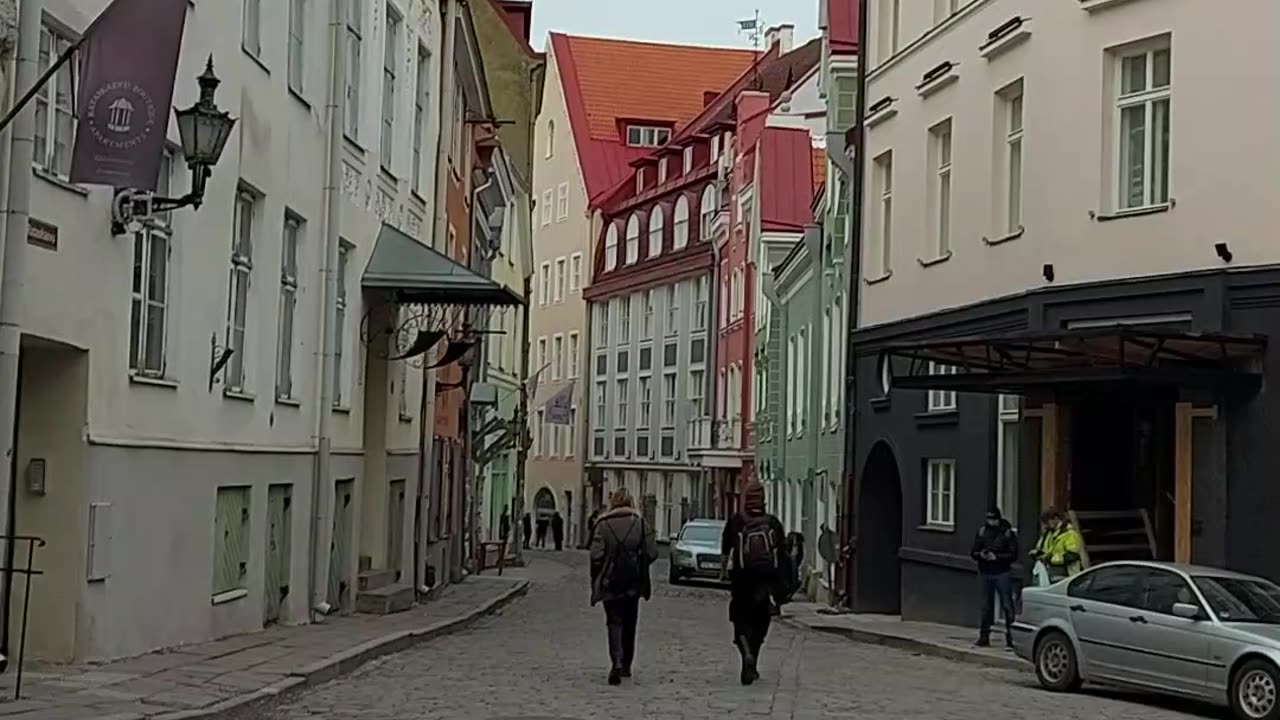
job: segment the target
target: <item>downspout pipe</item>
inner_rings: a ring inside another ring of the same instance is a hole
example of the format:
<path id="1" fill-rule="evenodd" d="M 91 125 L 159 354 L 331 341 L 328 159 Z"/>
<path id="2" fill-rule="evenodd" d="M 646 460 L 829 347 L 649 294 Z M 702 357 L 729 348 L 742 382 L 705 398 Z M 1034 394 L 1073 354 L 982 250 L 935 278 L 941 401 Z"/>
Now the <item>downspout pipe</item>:
<path id="1" fill-rule="evenodd" d="M 859 4 L 858 49 L 855 108 L 855 125 L 853 129 L 852 156 L 853 174 L 851 208 L 845 361 L 845 402 L 844 415 L 846 426 L 843 466 L 845 470 L 844 487 L 845 505 L 842 515 L 843 525 L 841 558 L 845 564 L 840 593 L 846 606 L 853 604 L 849 594 L 852 553 L 846 553 L 844 548 L 852 548 L 854 544 L 857 514 L 855 490 L 857 486 L 855 473 L 857 412 L 858 406 L 854 333 L 858 326 L 862 282 L 861 275 L 866 158 L 865 148 L 868 71 L 867 50 L 869 11 L 869 0 L 861 0 Z"/>
<path id="2" fill-rule="evenodd" d="M 346 80 L 347 52 L 345 40 L 345 21 L 349 0 L 332 0 L 330 21 L 331 49 L 330 87 L 326 111 L 328 125 L 326 181 L 324 191 L 326 216 L 324 228 L 324 253 L 321 271 L 323 294 L 321 316 L 321 350 L 316 427 L 317 447 L 313 486 L 311 490 L 310 561 L 308 596 L 315 621 L 333 609 L 326 598 L 328 569 L 333 562 L 330 552 L 330 506 L 332 501 L 331 428 L 333 393 L 335 326 L 334 307 L 337 289 L 335 272 L 340 242 L 343 127 L 346 107 Z"/>
<path id="3" fill-rule="evenodd" d="M 716 438 L 718 399 L 717 395 L 718 361 L 718 347 L 721 336 L 721 331 L 719 307 L 722 300 L 720 296 L 721 255 L 718 241 L 714 236 L 710 238 L 713 257 L 713 264 L 709 294 L 711 301 L 709 311 L 708 325 L 711 329 L 711 336 L 708 344 L 708 358 L 706 378 L 708 388 L 705 395 L 709 400 L 707 415 L 711 420 L 708 426 L 709 437 L 707 442 L 712 443 L 713 450 Z M 711 477 L 714 471 L 708 469 L 703 489 L 704 495 L 709 490 Z M 713 517 L 718 517 L 720 504 L 718 497 L 713 497 L 714 511 Z"/>

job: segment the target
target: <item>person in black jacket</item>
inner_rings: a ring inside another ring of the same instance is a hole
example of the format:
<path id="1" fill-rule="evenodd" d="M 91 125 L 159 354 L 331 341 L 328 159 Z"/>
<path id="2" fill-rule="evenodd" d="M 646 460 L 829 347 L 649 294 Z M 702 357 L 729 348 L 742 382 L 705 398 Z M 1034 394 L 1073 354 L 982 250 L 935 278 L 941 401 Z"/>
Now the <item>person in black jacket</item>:
<path id="1" fill-rule="evenodd" d="M 1018 553 L 1016 533 L 997 507 L 992 507 L 986 515 L 984 524 L 977 533 L 970 554 L 977 563 L 980 576 L 983 599 L 979 636 L 976 646 L 987 648 L 990 644 L 990 635 L 994 620 L 994 602 L 997 597 L 1001 605 L 1005 628 L 1006 646 L 1012 647 L 1011 629 L 1015 614 L 1011 573 L 1011 566 Z"/>
<path id="2" fill-rule="evenodd" d="M 743 512 L 736 514 L 726 522 L 722 537 L 722 578 L 727 578 L 731 583 L 729 610 L 730 620 L 733 627 L 733 642 L 741 657 L 740 681 L 744 685 L 750 685 L 760 677 L 757 663 L 775 611 L 785 599 L 785 591 L 791 572 L 789 565 L 790 557 L 785 553 L 786 535 L 781 522 L 766 511 L 764 487 L 758 482 L 753 480 L 745 488 L 743 494 Z"/>

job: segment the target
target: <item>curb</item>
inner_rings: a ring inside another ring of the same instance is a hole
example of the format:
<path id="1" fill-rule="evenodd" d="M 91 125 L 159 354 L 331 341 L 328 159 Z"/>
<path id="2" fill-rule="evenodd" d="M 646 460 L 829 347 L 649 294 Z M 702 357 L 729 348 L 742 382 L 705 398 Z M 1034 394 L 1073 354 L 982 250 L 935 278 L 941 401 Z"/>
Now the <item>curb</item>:
<path id="1" fill-rule="evenodd" d="M 855 642 L 893 648 L 903 651 L 945 659 L 955 662 L 1009 670 L 1025 670 L 1030 666 L 1017 656 L 994 656 L 898 635 L 877 632 L 856 628 L 810 625 L 798 619 L 784 618 L 783 623 L 793 627 L 838 636 Z"/>
<path id="2" fill-rule="evenodd" d="M 513 587 L 481 605 L 459 616 L 439 621 L 421 628 L 389 634 L 347 649 L 322 660 L 292 672 L 284 679 L 270 686 L 199 709 L 171 712 L 153 716 L 153 720 L 227 720 L 244 717 L 260 717 L 254 711 L 264 704 L 288 694 L 319 685 L 350 673 L 366 663 L 383 656 L 403 651 L 419 644 L 465 629 L 476 621 L 495 612 L 527 593 L 530 586 L 530 580 L 519 580 Z"/>

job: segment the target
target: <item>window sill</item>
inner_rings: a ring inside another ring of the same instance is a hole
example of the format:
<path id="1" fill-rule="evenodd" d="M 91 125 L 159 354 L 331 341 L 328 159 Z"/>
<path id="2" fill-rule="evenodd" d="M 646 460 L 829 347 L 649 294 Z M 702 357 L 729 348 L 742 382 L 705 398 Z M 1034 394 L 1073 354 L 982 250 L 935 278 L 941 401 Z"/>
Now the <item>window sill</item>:
<path id="1" fill-rule="evenodd" d="M 409 194 L 410 198 L 418 205 L 425 208 L 428 203 L 425 197 L 422 196 L 418 189 L 410 189 Z"/>
<path id="2" fill-rule="evenodd" d="M 401 413 L 398 417 L 399 421 L 403 423 L 412 423 L 414 419 L 412 415 Z"/>
<path id="3" fill-rule="evenodd" d="M 882 397 L 873 398 L 868 401 L 873 411 L 882 412 L 889 410 L 891 407 L 891 398 L 888 394 Z"/>
<path id="4" fill-rule="evenodd" d="M 37 177 L 49 183 L 62 189 L 85 197 L 89 197 L 90 191 L 88 188 L 72 183 L 39 166 L 33 166 L 33 174 Z"/>
<path id="5" fill-rule="evenodd" d="M 344 131 L 343 137 L 345 146 L 347 150 L 357 155 L 363 159 L 367 152 L 366 150 L 359 142 Z"/>
<path id="6" fill-rule="evenodd" d="M 1091 213 L 1093 219 L 1098 222 L 1107 222 L 1135 217 L 1139 217 L 1168 212 L 1174 208 L 1177 202 L 1172 198 L 1166 203 L 1117 211 L 1109 214 Z"/>
<path id="7" fill-rule="evenodd" d="M 248 590 L 243 588 L 236 589 L 213 595 L 211 599 L 211 604 L 215 606 L 232 602 L 248 596 Z"/>
<path id="8" fill-rule="evenodd" d="M 134 373 L 130 373 L 129 378 L 130 383 L 133 384 L 159 387 L 171 389 L 177 389 L 179 385 L 178 381 L 158 376 L 153 376 Z"/>
<path id="9" fill-rule="evenodd" d="M 951 259 L 953 252 L 949 250 L 938 256 L 929 259 L 917 258 L 919 265 L 923 268 L 925 268 L 937 265 Z"/>
<path id="10" fill-rule="evenodd" d="M 266 73 L 270 76 L 270 70 L 261 58 L 257 54 L 245 47 L 242 42 L 242 51 L 257 65 Z"/>
<path id="11" fill-rule="evenodd" d="M 332 411 L 339 414 L 348 415 L 351 413 L 351 407 L 349 406 L 335 404 L 332 407 Z"/>
<path id="12" fill-rule="evenodd" d="M 981 46 L 978 54 L 988 61 L 992 61 L 1028 40 L 1032 33 L 1028 18 L 1015 18 L 1021 22 L 1013 29 Z"/>
<path id="13" fill-rule="evenodd" d="M 301 401 L 291 397 L 278 397 L 274 400 L 276 404 L 295 408 L 300 408 L 302 405 Z"/>
<path id="14" fill-rule="evenodd" d="M 921 531 L 939 533 L 955 533 L 955 528 L 954 524 L 926 523 L 917 527 L 917 529 Z"/>
<path id="15" fill-rule="evenodd" d="M 889 270 L 878 276 L 864 278 L 864 282 L 868 285 L 873 285 L 884 282 L 891 278 L 893 273 Z"/>
<path id="16" fill-rule="evenodd" d="M 922 98 L 927 98 L 935 94 L 958 81 L 959 77 L 954 65 L 949 69 L 938 77 L 916 86 L 916 92 Z"/>
<path id="17" fill-rule="evenodd" d="M 866 120 L 866 124 L 867 128 L 873 128 L 884 123 L 898 115 L 898 110 L 892 103 L 890 105 L 880 110 L 869 116 Z"/>
<path id="18" fill-rule="evenodd" d="M 1080 8 L 1085 11 L 1091 13 L 1119 5 L 1131 1 L 1129 0 L 1080 0 Z"/>
<path id="19" fill-rule="evenodd" d="M 1023 236 L 1025 232 L 1025 227 L 1020 226 L 1016 231 L 998 237 L 992 238 L 984 236 L 982 239 L 987 246 L 996 246 L 1019 238 Z"/>
<path id="20" fill-rule="evenodd" d="M 940 410 L 928 411 L 916 414 L 915 418 L 917 426 L 926 427 L 934 427 L 956 425 L 959 423 L 959 414 L 957 410 L 954 409 L 950 410 Z"/>
<path id="21" fill-rule="evenodd" d="M 379 171 L 379 176 L 383 181 L 391 183 L 393 185 L 397 185 L 399 182 L 399 178 L 386 166 L 380 164 Z"/>
<path id="22" fill-rule="evenodd" d="M 223 394 L 224 398 L 232 399 L 251 403 L 256 402 L 256 396 L 251 393 L 240 390 L 224 389 Z"/>
<path id="23" fill-rule="evenodd" d="M 293 88 L 291 85 L 288 89 L 289 93 L 294 99 L 305 107 L 310 112 L 313 108 L 312 104 L 303 96 L 302 90 Z"/>

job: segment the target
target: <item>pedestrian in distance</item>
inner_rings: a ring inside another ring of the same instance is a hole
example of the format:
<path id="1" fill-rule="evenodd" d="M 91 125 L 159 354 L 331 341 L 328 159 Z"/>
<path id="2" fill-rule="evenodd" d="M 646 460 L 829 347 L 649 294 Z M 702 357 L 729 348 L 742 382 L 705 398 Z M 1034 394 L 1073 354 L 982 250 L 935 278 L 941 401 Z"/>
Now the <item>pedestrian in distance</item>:
<path id="1" fill-rule="evenodd" d="M 609 510 L 601 515 L 593 526 L 590 544 L 591 605 L 603 604 L 606 617 L 608 647 L 611 665 L 608 677 L 609 685 L 619 685 L 622 679 L 631 677 L 635 656 L 637 627 L 640 599 L 648 600 L 651 595 L 650 567 L 657 557 L 657 547 L 653 530 L 635 509 L 632 497 L 626 488 L 619 488 L 610 495 Z"/>
<path id="2" fill-rule="evenodd" d="M 1083 540 L 1078 530 L 1065 513 L 1055 510 L 1046 511 L 1043 521 L 1046 527 L 1032 555 L 1033 559 L 1040 562 L 1046 568 L 1049 582 L 1053 583 L 1065 578 L 1076 575 L 1084 569 Z"/>
<path id="3" fill-rule="evenodd" d="M 530 549 L 531 545 L 532 529 L 532 521 L 530 513 L 526 512 L 522 517 L 521 522 L 521 526 L 523 541 L 523 549 Z"/>
<path id="4" fill-rule="evenodd" d="M 544 549 L 546 545 L 546 538 L 549 525 L 549 519 L 544 515 L 540 515 L 536 521 L 536 538 L 535 543 L 537 548 Z"/>
<path id="5" fill-rule="evenodd" d="M 729 616 L 733 629 L 733 642 L 741 658 L 740 682 L 748 686 L 759 678 L 758 661 L 775 609 L 783 599 L 787 582 L 784 528 L 779 520 L 766 512 L 764 487 L 757 481 L 751 481 L 743 491 L 743 511 L 734 515 L 726 523 L 722 538 L 722 577 L 726 574 L 730 584 Z"/>
<path id="6" fill-rule="evenodd" d="M 511 520 L 508 507 L 504 506 L 503 510 L 500 517 L 499 526 L 499 536 L 504 552 L 510 535 L 511 527 Z"/>
<path id="7" fill-rule="evenodd" d="M 553 539 L 554 547 L 555 551 L 561 551 L 563 547 L 564 535 L 565 530 L 563 518 L 558 511 L 552 517 L 550 521 L 550 527 Z"/>
<path id="8" fill-rule="evenodd" d="M 999 601 L 1005 627 L 1005 646 L 1012 648 L 1012 637 L 1011 632 L 1015 613 L 1011 566 L 1018 553 L 1016 533 L 997 507 L 993 506 L 987 513 L 983 524 L 976 534 L 971 551 L 971 556 L 978 566 L 982 596 L 982 612 L 977 647 L 990 647 L 990 634 L 994 623 L 995 601 Z"/>

